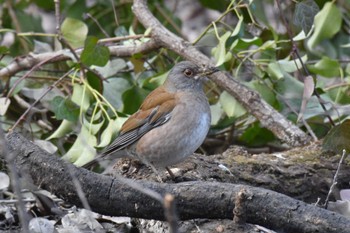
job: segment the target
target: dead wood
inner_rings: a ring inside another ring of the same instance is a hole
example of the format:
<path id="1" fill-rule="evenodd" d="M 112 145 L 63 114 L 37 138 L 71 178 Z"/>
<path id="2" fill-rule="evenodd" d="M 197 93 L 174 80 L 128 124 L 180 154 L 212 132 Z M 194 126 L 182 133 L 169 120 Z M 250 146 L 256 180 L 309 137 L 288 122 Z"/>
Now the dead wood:
<path id="1" fill-rule="evenodd" d="M 130 216 L 139 218 L 164 220 L 164 214 L 162 210 L 162 203 L 141 192 L 130 187 L 128 183 L 136 184 L 144 190 L 151 190 L 163 196 L 168 192 L 175 197 L 178 216 L 181 220 L 202 218 L 211 219 L 233 219 L 233 213 L 235 200 L 239 192 L 244 189 L 246 197 L 244 201 L 246 218 L 249 223 L 258 224 L 278 231 L 291 232 L 350 232 L 350 221 L 345 217 L 275 192 L 261 188 L 228 183 L 195 181 L 174 184 L 158 183 L 148 181 L 122 180 L 94 173 L 67 163 L 53 155 L 47 153 L 17 133 L 7 134 L 7 145 L 11 154 L 14 158 L 15 165 L 21 175 L 40 187 L 53 193 L 71 203 L 81 207 L 80 199 L 77 194 L 76 187 L 72 181 L 71 173 L 79 180 L 83 191 L 93 211 L 108 215 L 125 216 Z"/>

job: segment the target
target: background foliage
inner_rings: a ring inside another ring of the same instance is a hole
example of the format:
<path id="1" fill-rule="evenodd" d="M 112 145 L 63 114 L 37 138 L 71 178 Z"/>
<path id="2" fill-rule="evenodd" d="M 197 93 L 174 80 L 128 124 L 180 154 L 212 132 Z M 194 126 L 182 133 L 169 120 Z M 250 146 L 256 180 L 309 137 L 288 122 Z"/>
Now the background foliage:
<path id="1" fill-rule="evenodd" d="M 26 132 L 42 146 L 52 152 L 58 151 L 64 158 L 80 165 L 93 158 L 97 150 L 108 145 L 115 136 L 128 115 L 136 111 L 147 94 L 163 82 L 171 66 L 182 58 L 169 51 L 162 49 L 146 54 L 136 54 L 129 58 L 111 57 L 107 46 L 117 44 L 126 46 L 146 42 L 149 31 L 141 26 L 132 14 L 131 7 L 132 1 L 122 0 L 113 2 L 109 0 L 92 1 L 66 0 L 61 2 L 61 33 L 72 49 L 83 49 L 79 60 L 57 39 L 54 6 L 54 2 L 45 0 L 0 0 L 0 43 L 0 68 L 4 68 L 17 59 L 31 54 L 48 53 L 63 49 L 72 57 L 72 61 L 49 63 L 32 72 L 22 71 L 11 77 L 0 77 L 0 114 L 1 126 L 5 131 L 14 127 L 16 121 L 22 119 L 16 130 Z M 189 2 L 204 17 L 198 19 L 194 16 L 187 21 L 182 20 L 185 9 L 180 6 L 181 1 L 149 1 L 150 9 L 166 28 L 192 41 L 196 47 L 213 58 L 221 69 L 231 73 L 238 80 L 261 94 L 262 98 L 288 118 L 317 138 L 323 137 L 330 128 L 330 119 L 336 123 L 345 119 L 349 114 L 349 68 L 350 43 L 349 39 L 350 5 L 347 1 L 306 0 L 302 1 L 257 1 L 202 0 Z M 205 148 L 210 153 L 217 152 L 232 144 L 239 144 L 254 147 L 276 144 L 274 136 L 245 111 L 235 99 L 212 84 L 208 84 L 206 89 L 212 108 L 212 129 L 209 136 L 212 140 Z M 40 99 L 39 103 L 30 109 L 31 103 Z M 189 34 L 185 31 L 192 22 Z M 53 87 L 58 79 L 63 80 Z M 29 114 L 22 115 L 29 108 Z M 205 26 L 197 26 L 208 21 Z"/>

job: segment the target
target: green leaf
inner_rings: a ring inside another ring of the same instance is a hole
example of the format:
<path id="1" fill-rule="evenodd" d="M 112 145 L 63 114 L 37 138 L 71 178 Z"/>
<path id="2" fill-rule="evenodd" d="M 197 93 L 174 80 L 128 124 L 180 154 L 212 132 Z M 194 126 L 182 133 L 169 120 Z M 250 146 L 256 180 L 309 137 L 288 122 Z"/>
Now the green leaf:
<path id="1" fill-rule="evenodd" d="M 90 105 L 90 101 L 92 98 L 90 91 L 89 91 L 83 86 L 79 84 L 74 84 L 73 87 L 73 93 L 71 98 L 74 103 L 81 107 L 82 111 L 82 112 L 86 112 L 88 109 Z"/>
<path id="2" fill-rule="evenodd" d="M 18 21 L 17 23 L 20 25 L 21 29 L 21 31 L 26 32 L 32 31 L 37 32 L 41 32 L 43 31 L 42 26 L 42 18 L 37 16 L 33 14 L 28 14 L 23 11 L 20 10 L 15 12 L 16 13 L 16 17 Z"/>
<path id="3" fill-rule="evenodd" d="M 245 114 L 246 112 L 246 110 L 241 106 L 237 100 L 228 93 L 225 90 L 220 96 L 219 102 L 221 104 L 224 111 L 227 115 L 229 117 L 235 117 L 237 118 Z"/>
<path id="4" fill-rule="evenodd" d="M 137 86 L 133 86 L 133 87 L 123 93 L 122 97 L 124 105 L 124 107 L 123 112 L 127 114 L 132 114 L 137 111 L 144 99 L 148 93 L 148 92 L 141 88 Z"/>
<path id="5" fill-rule="evenodd" d="M 112 106 L 116 109 L 120 111 L 122 111 L 121 110 L 123 106 L 122 93 L 123 93 L 127 90 L 130 89 L 131 85 L 126 79 L 118 77 L 114 78 L 110 78 L 106 80 L 103 82 L 104 88 L 104 90 L 103 95 Z"/>
<path id="6" fill-rule="evenodd" d="M 333 60 L 328 57 L 324 56 L 324 57 L 314 65 L 310 65 L 308 66 L 309 70 L 316 74 L 323 75 L 321 76 L 328 77 L 336 77 L 340 75 L 340 70 L 341 68 L 339 63 L 337 60 Z"/>
<path id="7" fill-rule="evenodd" d="M 239 38 L 234 41 L 230 46 L 230 50 L 233 50 L 239 52 L 242 50 L 248 49 L 250 47 L 254 45 L 258 46 L 259 48 L 262 44 L 262 39 L 258 37 L 253 37 L 255 38 Z"/>
<path id="8" fill-rule="evenodd" d="M 255 123 L 244 132 L 240 138 L 240 139 L 248 145 L 254 147 L 266 145 L 269 142 L 273 141 L 275 138 L 272 132 L 265 128 L 262 128 L 258 122 L 256 123 Z"/>
<path id="9" fill-rule="evenodd" d="M 45 9 L 46 10 L 54 10 L 54 1 L 38 0 L 34 0 L 33 3 L 34 3 L 41 8 Z"/>
<path id="10" fill-rule="evenodd" d="M 230 37 L 231 33 L 232 32 L 228 31 L 226 33 L 219 38 L 219 42 L 217 47 L 213 48 L 213 50 L 212 52 L 214 57 L 217 62 L 216 61 L 216 66 L 220 66 L 221 65 L 232 58 L 232 54 L 229 52 L 227 54 L 226 49 L 226 42 L 229 37 Z"/>
<path id="11" fill-rule="evenodd" d="M 220 102 L 215 103 L 217 104 L 211 105 L 210 104 L 211 116 L 211 125 L 217 125 L 219 122 L 222 116 L 223 112 L 222 107 L 220 103 Z"/>
<path id="12" fill-rule="evenodd" d="M 71 101 L 70 99 L 66 99 L 60 96 L 56 96 L 51 102 L 52 107 L 53 105 L 53 110 L 57 119 L 60 120 L 66 119 L 66 120 L 74 122 L 77 121 L 77 120 L 79 116 L 79 106 L 78 106 Z"/>
<path id="13" fill-rule="evenodd" d="M 102 78 L 98 76 L 94 73 L 90 71 L 88 71 L 87 73 L 86 71 L 87 80 L 89 84 L 92 88 L 96 90 L 100 93 L 103 93 L 103 82 Z"/>
<path id="14" fill-rule="evenodd" d="M 86 127 L 82 126 L 81 130 L 76 140 L 72 146 L 69 150 L 62 158 L 62 159 L 67 160 L 74 163 L 77 166 L 81 166 L 91 160 L 95 157 L 96 153 L 95 147 L 97 143 L 97 140 L 95 136 L 91 135 L 89 131 Z"/>
<path id="15" fill-rule="evenodd" d="M 350 102 L 350 96 L 349 94 L 350 90 L 349 86 L 340 86 L 331 89 L 327 91 L 327 95 L 337 104 L 348 105 Z M 338 115 L 338 116 L 335 117 L 337 118 L 339 117 L 339 113 L 341 106 L 339 106 L 336 111 Z M 344 79 L 345 82 L 349 82 L 347 77 L 346 79 Z M 348 113 L 345 114 L 348 116 Z M 347 107 L 343 106 L 346 108 L 349 108 Z M 348 112 L 348 109 L 347 111 Z"/>
<path id="16" fill-rule="evenodd" d="M 312 27 L 315 15 L 319 12 L 319 8 L 317 4 L 316 4 L 314 0 L 305 0 L 296 4 L 295 10 L 294 12 L 293 23 L 296 25 L 301 27 L 305 33 L 305 34 L 309 34 L 308 33 Z"/>
<path id="17" fill-rule="evenodd" d="M 0 97 L 0 116 L 4 116 L 5 115 L 7 111 L 9 106 L 10 106 L 11 100 L 9 98 L 5 97 Z"/>
<path id="18" fill-rule="evenodd" d="M 342 150 L 345 149 L 347 154 L 348 153 L 350 152 L 350 129 L 349 131 L 350 125 L 350 120 L 348 119 L 346 120 L 340 124 L 332 128 L 326 136 L 323 141 L 322 149 L 325 151 L 330 151 L 338 154 L 342 154 Z"/>
<path id="19" fill-rule="evenodd" d="M 108 48 L 105 46 L 97 44 L 99 38 L 90 36 L 85 40 L 85 44 L 84 49 L 81 55 L 81 60 L 85 65 L 89 66 L 93 65 L 100 66 L 104 66 L 106 65 L 108 61 L 110 56 L 110 52 Z"/>
<path id="20" fill-rule="evenodd" d="M 75 126 L 76 128 L 76 124 L 72 122 L 67 120 L 63 120 L 62 122 L 56 131 L 46 139 L 49 140 L 50 140 L 54 138 L 59 138 L 63 137 L 72 132 L 73 132 L 74 128 Z"/>
<path id="21" fill-rule="evenodd" d="M 231 37 L 238 35 L 242 29 L 243 17 L 244 16 L 238 15 L 237 14 L 238 19 L 239 19 L 234 30 L 231 35 Z"/>
<path id="22" fill-rule="evenodd" d="M 64 8 L 68 9 L 65 11 L 67 16 L 74 18 L 79 19 L 90 10 L 94 8 L 90 8 L 88 9 L 87 5 L 88 5 L 87 1 L 81 1 L 77 0 L 79 1 L 70 1 L 72 2 L 66 1 L 61 1 L 61 7 L 65 2 L 66 7 Z"/>
<path id="23" fill-rule="evenodd" d="M 61 26 L 61 31 L 63 36 L 72 47 L 75 48 L 83 47 L 84 43 L 85 40 L 88 33 L 88 29 L 87 25 L 83 22 L 79 20 L 67 17 L 63 22 Z"/>
<path id="24" fill-rule="evenodd" d="M 270 77 L 274 78 L 276 80 L 280 79 L 284 77 L 286 73 L 291 73 L 301 69 L 302 67 L 301 63 L 299 59 L 293 60 L 284 59 L 282 60 L 274 61 L 268 64 L 268 66 L 267 70 L 266 70 Z M 308 60 L 307 55 L 306 55 L 301 58 L 301 59 L 304 63 Z"/>
<path id="25" fill-rule="evenodd" d="M 128 118 L 124 117 L 119 117 L 115 120 L 110 120 L 107 127 L 105 129 L 102 133 L 101 136 L 101 140 L 98 146 L 96 147 L 105 147 L 110 144 L 113 138 L 120 130 L 123 124 Z"/>
<path id="26" fill-rule="evenodd" d="M 127 36 L 128 34 L 128 32 L 125 26 L 121 26 L 117 27 L 114 33 L 114 35 L 118 37 L 121 36 L 119 37 L 123 36 Z"/>
<path id="27" fill-rule="evenodd" d="M 144 63 L 145 63 L 144 59 L 142 58 L 143 59 L 139 58 L 141 59 L 133 57 L 132 57 L 131 56 L 130 61 L 133 65 L 134 69 L 134 71 L 137 75 L 138 74 L 144 71 L 145 71 Z"/>
<path id="28" fill-rule="evenodd" d="M 92 135 L 96 135 L 99 132 L 105 121 L 105 119 L 100 116 L 102 114 L 98 114 L 102 111 L 99 111 L 95 116 L 96 119 L 98 115 L 99 117 L 100 115 L 98 122 L 92 121 L 90 121 L 85 118 L 84 117 L 83 125 L 89 130 Z"/>
<path id="29" fill-rule="evenodd" d="M 108 78 L 113 76 L 117 74 L 118 72 L 127 67 L 126 63 L 123 59 L 117 58 L 115 59 L 109 60 L 106 65 L 102 67 L 98 66 L 94 66 L 90 67 L 92 68 L 99 72 L 103 77 Z"/>
<path id="30" fill-rule="evenodd" d="M 302 65 L 300 60 L 298 59 L 292 60 L 288 60 L 284 59 L 282 60 L 278 60 L 277 62 L 280 68 L 286 72 L 291 73 L 302 69 Z M 304 64 L 306 63 L 308 58 L 307 55 L 304 55 L 301 59 Z"/>
<path id="31" fill-rule="evenodd" d="M 282 79 L 284 77 L 284 73 L 280 66 L 277 62 L 273 62 L 268 64 L 267 72 L 271 78 L 272 78 L 276 80 Z"/>
<path id="32" fill-rule="evenodd" d="M 302 119 L 308 102 L 312 96 L 313 92 L 314 94 L 315 87 L 315 83 L 313 77 L 309 75 L 310 76 L 306 76 L 304 80 L 304 88 L 302 101 L 300 109 L 298 116 L 297 121 L 298 122 Z"/>
<path id="33" fill-rule="evenodd" d="M 42 53 L 48 52 L 52 52 L 52 48 L 50 44 L 48 43 L 36 40 L 34 40 L 34 50 L 33 52 L 37 54 Z"/>
<path id="34" fill-rule="evenodd" d="M 0 46 L 0 55 L 3 54 L 7 54 L 9 51 L 9 49 L 5 46 Z"/>
<path id="35" fill-rule="evenodd" d="M 258 92 L 264 100 L 272 106 L 274 106 L 277 101 L 276 100 L 275 94 L 271 91 L 273 89 L 266 85 L 268 85 L 268 80 L 267 80 L 264 82 L 262 82 L 258 80 L 253 80 L 248 83 L 247 84 L 248 87 L 250 87 Z"/>
<path id="36" fill-rule="evenodd" d="M 283 79 L 279 79 L 274 85 L 276 90 L 280 95 L 275 95 L 280 104 L 281 108 L 281 112 L 285 115 L 292 114 L 289 116 L 295 117 L 295 113 L 300 107 L 302 103 L 302 99 L 304 90 L 304 84 L 295 78 L 288 74 L 286 74 Z M 312 96 L 309 100 L 307 104 L 307 108 L 303 114 L 303 118 L 306 120 L 324 113 L 324 111 L 319 103 L 319 102 L 315 96 Z M 330 101 L 329 97 L 325 96 L 321 96 L 324 101 Z M 330 109 L 330 105 L 326 108 Z"/>
<path id="37" fill-rule="evenodd" d="M 207 8 L 210 8 L 214 10 L 220 11 L 224 11 L 227 7 L 229 3 L 229 1 L 223 0 L 215 0 L 217 1 L 209 0 L 199 0 L 202 5 Z"/>
<path id="38" fill-rule="evenodd" d="M 307 46 L 311 49 L 312 49 L 319 43 L 323 40 L 326 39 L 333 37 L 340 29 L 342 20 L 342 16 L 340 11 L 334 3 L 335 2 L 326 2 L 324 6 L 320 12 L 316 15 L 314 20 L 315 28 L 314 32 L 309 40 L 308 39 Z"/>
<path id="39" fill-rule="evenodd" d="M 159 86 L 163 84 L 168 76 L 170 71 L 168 71 L 164 73 L 159 73 L 154 76 L 150 78 L 146 81 L 145 85 L 153 85 L 154 87 L 154 88 Z"/>

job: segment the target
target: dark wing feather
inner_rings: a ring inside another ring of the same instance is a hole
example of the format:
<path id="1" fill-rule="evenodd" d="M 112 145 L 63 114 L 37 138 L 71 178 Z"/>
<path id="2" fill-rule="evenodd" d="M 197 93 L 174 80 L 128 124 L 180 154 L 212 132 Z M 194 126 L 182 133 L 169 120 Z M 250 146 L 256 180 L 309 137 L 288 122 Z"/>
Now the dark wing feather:
<path id="1" fill-rule="evenodd" d="M 120 135 L 98 156 L 93 160 L 82 166 L 85 168 L 89 168 L 90 167 L 102 158 L 108 155 L 121 150 L 131 145 L 140 139 L 144 135 L 151 130 L 167 122 L 171 118 L 171 113 L 175 106 L 175 95 L 166 91 L 162 86 L 149 94 L 137 112 L 130 116 L 128 120 L 124 123 L 121 129 Z"/>
<path id="2" fill-rule="evenodd" d="M 170 118 L 170 113 L 164 114 L 163 114 L 158 118 L 154 121 L 152 121 L 152 119 L 157 112 L 158 108 L 157 106 L 152 112 L 145 122 L 145 123 L 134 129 L 126 132 L 122 132 L 115 140 L 112 144 L 111 144 L 101 153 L 100 157 L 106 156 L 115 152 L 123 149 L 127 147 L 140 139 L 141 137 L 152 129 L 157 127 L 167 122 Z"/>

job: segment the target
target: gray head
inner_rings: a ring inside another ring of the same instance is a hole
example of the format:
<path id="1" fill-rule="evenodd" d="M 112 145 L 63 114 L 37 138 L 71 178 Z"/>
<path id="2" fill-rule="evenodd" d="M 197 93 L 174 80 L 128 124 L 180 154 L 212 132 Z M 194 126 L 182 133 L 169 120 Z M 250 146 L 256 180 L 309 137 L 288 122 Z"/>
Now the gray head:
<path id="1" fill-rule="evenodd" d="M 198 66 L 192 62 L 188 61 L 182 61 L 174 66 L 170 72 L 164 84 L 165 86 L 171 90 L 188 89 L 195 90 L 202 90 L 203 77 L 204 77 L 208 74 L 209 74 L 213 73 L 217 71 L 215 68 L 207 69 L 202 68 Z"/>

